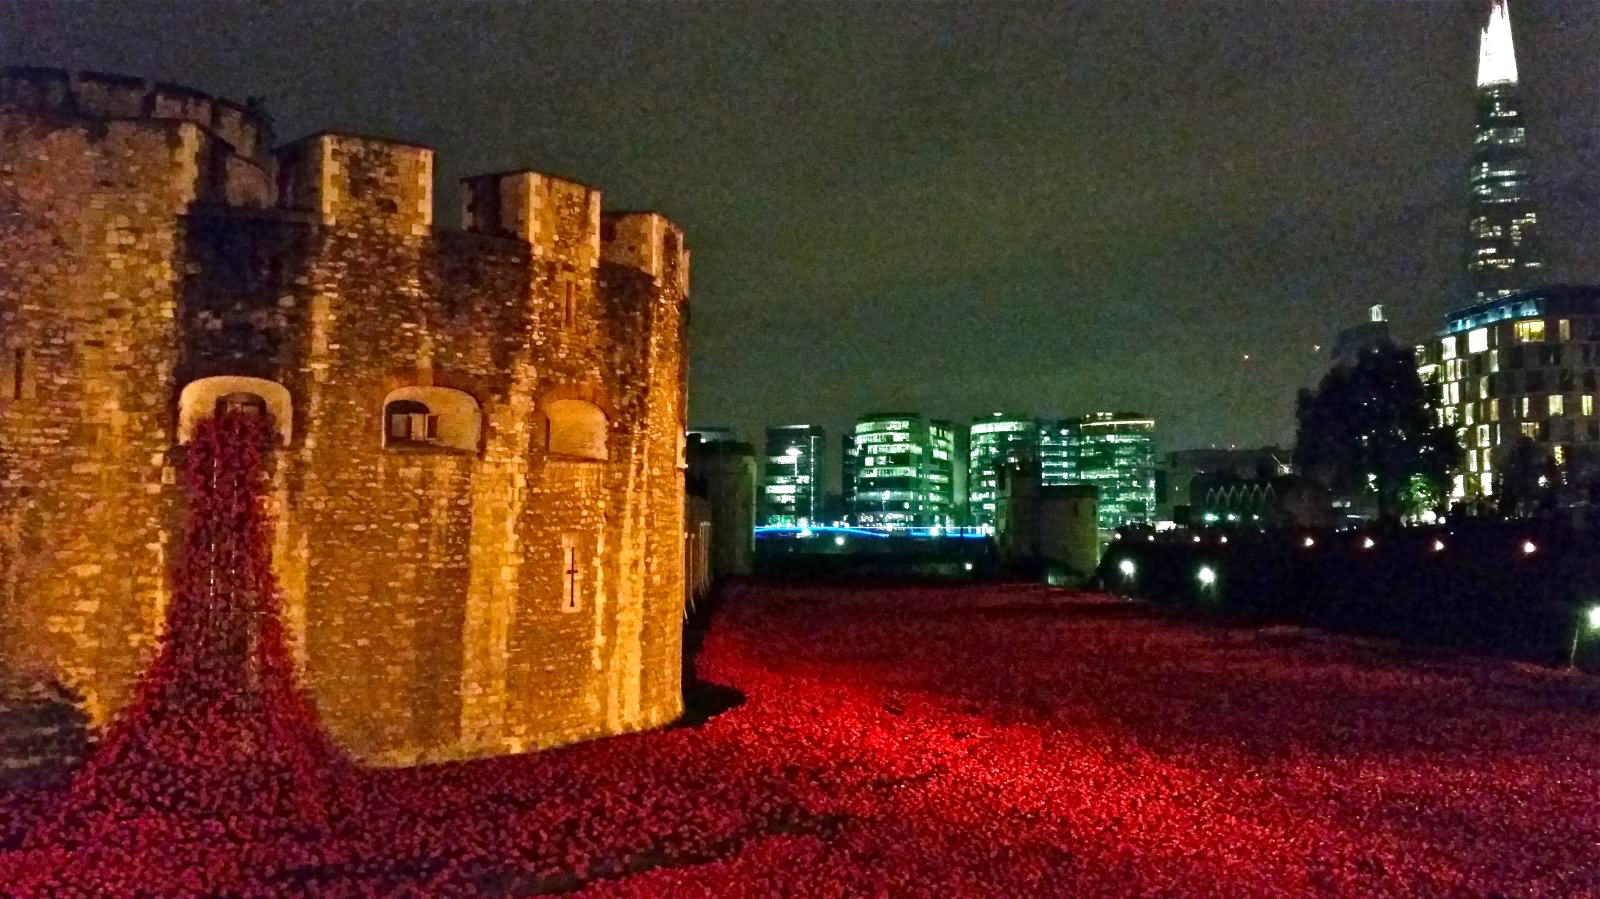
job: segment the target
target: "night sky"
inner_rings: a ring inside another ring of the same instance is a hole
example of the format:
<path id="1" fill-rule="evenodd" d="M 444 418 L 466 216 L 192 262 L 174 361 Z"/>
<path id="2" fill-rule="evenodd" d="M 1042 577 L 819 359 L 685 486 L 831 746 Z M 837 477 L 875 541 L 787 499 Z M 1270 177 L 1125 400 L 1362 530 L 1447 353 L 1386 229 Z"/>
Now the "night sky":
<path id="1" fill-rule="evenodd" d="M 1099 408 L 1143 410 L 1157 417 L 1162 449 L 1290 440 L 1295 389 L 1320 376 L 1334 332 L 1380 301 L 1407 340 L 1430 331 L 1458 290 L 1478 34 L 1489 1 L 1208 3 L 1186 0 L 1081 4 L 411 4 L 47 3 L 0 0 L 0 60 L 124 72 L 175 81 L 234 98 L 264 96 L 283 140 L 326 127 L 395 136 L 437 149 L 440 224 L 456 225 L 458 176 L 524 166 L 570 176 L 603 189 L 607 208 L 658 208 L 685 228 L 693 254 L 691 417 L 696 424 L 732 424 L 755 440 L 765 424 L 817 420 L 835 431 L 861 411 L 904 409 L 958 420 L 999 408 L 1057 417 Z M 1520 69 L 1556 278 L 1600 281 L 1594 214 L 1600 193 L 1600 3 L 1512 0 Z"/>

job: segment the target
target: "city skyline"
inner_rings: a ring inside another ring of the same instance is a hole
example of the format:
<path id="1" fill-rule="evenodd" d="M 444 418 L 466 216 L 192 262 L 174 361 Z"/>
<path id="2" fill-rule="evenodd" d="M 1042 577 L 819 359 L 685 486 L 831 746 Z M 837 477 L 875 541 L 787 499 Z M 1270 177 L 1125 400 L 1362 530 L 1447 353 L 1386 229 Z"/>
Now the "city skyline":
<path id="1" fill-rule="evenodd" d="M 406 135 L 439 150 L 438 206 L 452 209 L 458 175 L 525 164 L 599 184 L 628 207 L 658 206 L 698 237 L 690 419 L 731 423 L 753 439 L 771 421 L 813 421 L 842 434 L 854 410 L 883 406 L 930 409 L 959 422 L 997 408 L 1140 408 L 1160 421 L 1168 447 L 1281 443 L 1292 427 L 1293 390 L 1319 377 L 1333 333 L 1382 301 L 1403 341 L 1430 335 L 1459 288 L 1480 38 L 1487 1 L 1434 4 L 1129 4 L 1016 6 L 983 17 L 957 7 L 780 9 L 715 3 L 619 20 L 603 8 L 385 6 L 383 35 L 364 27 L 371 14 L 236 5 L 0 3 L 0 50 L 11 61 L 139 73 L 228 95 L 263 93 L 283 141 L 330 122 L 357 132 Z M 1590 241 L 1597 104 L 1592 54 L 1600 26 L 1585 3 L 1520 0 L 1511 8 L 1522 97 L 1533 128 L 1551 281 L 1600 282 Z M 595 56 L 620 45 L 630 51 L 616 66 L 594 67 Z M 454 64 L 467 46 L 484 66 Z"/>

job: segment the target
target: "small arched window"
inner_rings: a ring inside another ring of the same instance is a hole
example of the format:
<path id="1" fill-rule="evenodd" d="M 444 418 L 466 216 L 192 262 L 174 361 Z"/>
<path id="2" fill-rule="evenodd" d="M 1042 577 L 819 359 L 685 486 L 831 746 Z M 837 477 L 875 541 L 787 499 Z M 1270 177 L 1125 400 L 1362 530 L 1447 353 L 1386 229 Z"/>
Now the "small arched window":
<path id="1" fill-rule="evenodd" d="M 387 446 L 403 443 L 424 444 L 437 442 L 439 433 L 439 416 L 432 413 L 427 405 L 413 400 L 397 400 L 387 404 L 385 409 L 386 437 Z"/>
<path id="2" fill-rule="evenodd" d="M 225 411 L 231 411 L 270 417 L 278 432 L 281 445 L 290 444 L 293 415 L 291 397 L 284 385 L 264 379 L 242 376 L 223 375 L 198 379 L 184 386 L 180 393 L 178 405 L 178 443 L 187 445 L 198 421 Z"/>
<path id="3" fill-rule="evenodd" d="M 420 449 L 476 453 L 479 447 L 482 425 L 482 415 L 477 400 L 465 392 L 448 388 L 415 386 L 396 389 L 385 398 L 382 421 L 382 440 L 384 448 L 393 450 Z"/>
<path id="4" fill-rule="evenodd" d="M 575 399 L 560 399 L 547 404 L 544 410 L 546 418 L 546 450 L 550 454 L 603 461 L 609 458 L 607 442 L 608 420 L 603 410 L 589 402 Z"/>

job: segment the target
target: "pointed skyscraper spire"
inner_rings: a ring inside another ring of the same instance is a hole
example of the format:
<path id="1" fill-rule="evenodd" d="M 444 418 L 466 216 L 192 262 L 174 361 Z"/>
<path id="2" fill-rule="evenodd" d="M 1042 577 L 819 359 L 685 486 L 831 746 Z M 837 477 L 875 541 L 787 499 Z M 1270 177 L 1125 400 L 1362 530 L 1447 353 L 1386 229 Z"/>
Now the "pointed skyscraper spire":
<path id="1" fill-rule="evenodd" d="M 1476 96 L 1477 109 L 1470 184 L 1471 190 L 1467 267 L 1471 290 L 1467 302 L 1479 302 L 1538 286 L 1544 279 L 1544 266 L 1537 238 L 1539 217 L 1532 199 L 1533 170 L 1522 109 L 1507 0 L 1493 0 L 1488 21 L 1482 30 Z"/>
<path id="2" fill-rule="evenodd" d="M 1494 0 L 1488 21 L 1481 31 L 1480 40 L 1480 56 L 1477 83 L 1479 87 L 1497 83 L 1515 83 L 1517 79 L 1517 69 L 1507 0 Z"/>

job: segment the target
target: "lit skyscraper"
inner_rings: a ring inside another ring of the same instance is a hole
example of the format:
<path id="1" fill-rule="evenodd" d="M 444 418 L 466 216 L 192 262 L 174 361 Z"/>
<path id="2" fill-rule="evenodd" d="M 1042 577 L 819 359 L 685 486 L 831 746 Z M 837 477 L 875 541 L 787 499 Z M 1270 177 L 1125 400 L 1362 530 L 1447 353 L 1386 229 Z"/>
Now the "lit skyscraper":
<path id="1" fill-rule="evenodd" d="M 1134 413 L 1099 412 L 1064 421 L 1047 423 L 1041 427 L 1041 482 L 1046 486 L 1086 484 L 1099 488 L 1099 528 L 1105 533 L 1122 524 L 1153 522 L 1156 511 L 1156 460 L 1153 419 Z"/>
<path id="2" fill-rule="evenodd" d="M 821 505 L 823 500 L 826 448 L 824 428 L 804 424 L 770 427 L 766 431 L 765 455 L 762 466 L 760 524 L 775 526 L 793 526 L 821 521 Z"/>
<path id="3" fill-rule="evenodd" d="M 854 456 L 853 463 L 852 520 L 859 525 L 896 528 L 933 525 L 948 526 L 952 523 L 954 426 L 948 421 L 928 421 L 907 412 L 862 416 L 855 425 L 853 438 Z"/>
<path id="4" fill-rule="evenodd" d="M 975 418 L 969 427 L 968 456 L 968 498 L 970 523 L 977 526 L 994 526 L 1000 468 L 1007 464 L 1038 460 L 1040 424 L 1032 418 L 996 412 L 989 416 Z"/>
<path id="5" fill-rule="evenodd" d="M 1471 293 L 1464 306 L 1538 286 L 1542 282 L 1544 265 L 1537 242 L 1538 218 L 1531 196 L 1533 176 L 1523 112 L 1518 94 L 1518 76 L 1507 0 L 1494 0 L 1488 21 L 1481 33 L 1471 190 L 1467 267 Z"/>

